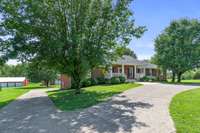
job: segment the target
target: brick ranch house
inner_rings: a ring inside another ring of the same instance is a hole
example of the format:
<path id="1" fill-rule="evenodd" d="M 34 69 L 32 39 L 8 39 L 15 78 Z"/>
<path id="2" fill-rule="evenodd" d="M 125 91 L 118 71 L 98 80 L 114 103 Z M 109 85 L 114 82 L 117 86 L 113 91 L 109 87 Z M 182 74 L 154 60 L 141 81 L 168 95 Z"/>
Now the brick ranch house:
<path id="1" fill-rule="evenodd" d="M 123 56 L 112 64 L 106 74 L 101 70 L 103 69 L 95 69 L 92 73 L 92 78 L 96 78 L 104 76 L 106 78 L 110 78 L 114 77 L 123 76 L 125 77 L 127 82 L 131 81 L 135 81 L 140 79 L 146 76 L 147 77 L 152 77 L 154 78 L 159 77 L 160 73 L 160 72 L 157 66 L 146 61 L 141 61 L 134 58 L 130 56 Z M 61 75 L 61 88 L 69 88 L 71 85 L 71 79 L 69 76 L 65 75 Z"/>

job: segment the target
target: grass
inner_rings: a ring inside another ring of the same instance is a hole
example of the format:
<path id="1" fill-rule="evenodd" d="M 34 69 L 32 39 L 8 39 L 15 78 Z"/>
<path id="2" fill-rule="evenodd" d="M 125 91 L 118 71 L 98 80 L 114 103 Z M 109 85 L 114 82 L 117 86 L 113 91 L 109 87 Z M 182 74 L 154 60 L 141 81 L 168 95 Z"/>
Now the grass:
<path id="1" fill-rule="evenodd" d="M 181 82 L 180 83 L 174 82 L 175 83 L 171 82 L 171 79 L 169 79 L 165 82 L 162 83 L 175 84 L 195 84 L 200 85 L 200 80 L 196 80 L 192 79 L 188 80 L 181 80 Z"/>
<path id="2" fill-rule="evenodd" d="M 11 102 L 21 95 L 29 91 L 29 90 L 36 89 L 46 88 L 45 86 L 41 86 L 40 83 L 31 83 L 27 86 L 21 87 L 3 88 L 1 92 L 0 90 L 0 109 L 5 106 L 9 103 Z M 56 85 L 54 86 L 50 86 L 53 87 L 60 87 Z"/>
<path id="3" fill-rule="evenodd" d="M 17 98 L 19 96 L 29 91 L 28 89 L 2 89 L 4 90 L 0 91 L 0 109 Z"/>
<path id="4" fill-rule="evenodd" d="M 66 90 L 62 91 L 58 90 L 54 91 L 49 91 L 48 94 L 51 99 L 58 108 L 65 111 L 69 111 L 86 108 L 107 100 L 112 96 L 116 94 L 118 94 L 126 90 L 140 86 L 140 84 L 128 83 L 124 83 L 126 84 L 112 85 L 102 85 L 83 88 L 81 94 L 77 95 L 75 95 L 74 90 Z"/>
<path id="5" fill-rule="evenodd" d="M 200 133 L 200 89 L 196 89 L 194 90 L 190 90 L 176 95 L 173 99 L 170 105 L 170 112 L 173 119 L 174 120 L 177 131 L 177 133 Z"/>
<path id="6" fill-rule="evenodd" d="M 182 80 L 181 83 L 190 84 L 200 84 L 200 80 Z"/>

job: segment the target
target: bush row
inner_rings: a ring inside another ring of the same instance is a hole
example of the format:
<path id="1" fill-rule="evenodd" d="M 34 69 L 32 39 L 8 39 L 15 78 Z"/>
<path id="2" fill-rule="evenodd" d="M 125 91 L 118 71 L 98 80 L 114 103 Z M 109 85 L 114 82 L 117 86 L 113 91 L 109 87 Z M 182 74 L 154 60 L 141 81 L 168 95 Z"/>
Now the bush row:
<path id="1" fill-rule="evenodd" d="M 198 71 L 194 74 L 193 79 L 200 79 L 200 71 Z"/>
<path id="2" fill-rule="evenodd" d="M 155 77 L 150 77 L 144 76 L 146 77 L 141 78 L 140 81 L 145 82 L 151 82 L 158 81 L 160 80 Z"/>
<path id="3" fill-rule="evenodd" d="M 198 70 L 193 70 L 185 72 L 182 76 L 182 79 L 190 80 L 191 79 L 200 79 L 200 69 L 196 69 Z"/>
<path id="4" fill-rule="evenodd" d="M 125 83 L 126 80 L 125 77 L 121 76 L 117 77 L 113 77 L 110 79 L 108 79 L 101 77 L 94 79 L 90 78 L 83 80 L 81 84 L 82 84 L 82 87 L 87 87 L 93 85 L 109 84 L 116 84 Z"/>

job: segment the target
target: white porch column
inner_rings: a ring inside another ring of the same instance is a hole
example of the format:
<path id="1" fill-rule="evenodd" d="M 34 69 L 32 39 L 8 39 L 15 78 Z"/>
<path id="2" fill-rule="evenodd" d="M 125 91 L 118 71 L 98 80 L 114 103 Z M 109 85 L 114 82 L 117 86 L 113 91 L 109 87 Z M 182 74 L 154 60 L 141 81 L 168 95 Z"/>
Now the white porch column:
<path id="1" fill-rule="evenodd" d="M 112 65 L 110 68 L 110 78 L 114 77 L 113 76 L 112 71 Z"/>
<path id="2" fill-rule="evenodd" d="M 138 78 L 136 77 L 137 75 L 137 66 L 136 64 L 134 68 L 136 68 L 134 70 L 135 74 L 134 75 L 134 79 Z"/>
<path id="3" fill-rule="evenodd" d="M 124 64 L 122 64 L 122 76 L 125 76 L 124 69 Z"/>
<path id="4" fill-rule="evenodd" d="M 152 73 L 152 69 L 150 69 L 150 75 L 153 76 Z"/>

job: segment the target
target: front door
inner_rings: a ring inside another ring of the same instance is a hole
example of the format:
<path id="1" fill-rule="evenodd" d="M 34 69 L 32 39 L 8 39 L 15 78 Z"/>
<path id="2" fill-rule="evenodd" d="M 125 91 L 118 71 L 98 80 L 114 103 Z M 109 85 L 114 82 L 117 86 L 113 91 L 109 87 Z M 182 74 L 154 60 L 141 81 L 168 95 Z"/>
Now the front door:
<path id="1" fill-rule="evenodd" d="M 128 74 L 127 78 L 130 79 L 134 79 L 134 67 L 128 67 Z"/>

